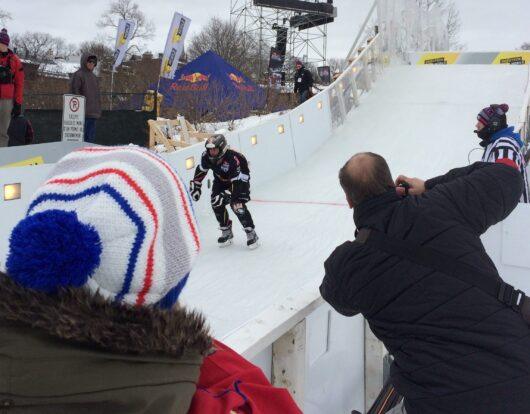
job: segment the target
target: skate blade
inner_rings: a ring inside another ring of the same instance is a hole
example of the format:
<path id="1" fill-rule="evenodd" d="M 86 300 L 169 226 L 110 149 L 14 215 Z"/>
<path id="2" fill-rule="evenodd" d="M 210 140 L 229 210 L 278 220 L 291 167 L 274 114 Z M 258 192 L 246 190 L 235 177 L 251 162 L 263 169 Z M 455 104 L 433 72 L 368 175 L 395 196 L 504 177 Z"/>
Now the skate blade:
<path id="1" fill-rule="evenodd" d="M 248 249 L 253 250 L 257 249 L 259 247 L 259 243 L 258 241 L 250 245 L 247 245 Z"/>
<path id="2" fill-rule="evenodd" d="M 221 248 L 227 247 L 233 244 L 233 240 L 231 239 L 227 240 L 226 242 L 222 243 L 218 243 L 218 246 Z"/>

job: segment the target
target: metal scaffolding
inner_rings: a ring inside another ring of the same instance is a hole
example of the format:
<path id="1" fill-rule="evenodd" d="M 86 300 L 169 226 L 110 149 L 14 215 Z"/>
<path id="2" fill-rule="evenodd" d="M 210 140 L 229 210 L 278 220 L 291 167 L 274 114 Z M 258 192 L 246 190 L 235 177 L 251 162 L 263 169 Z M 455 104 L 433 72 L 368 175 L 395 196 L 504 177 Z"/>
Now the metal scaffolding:
<path id="1" fill-rule="evenodd" d="M 302 30 L 290 26 L 291 18 L 296 17 L 300 25 L 312 23 L 308 20 L 304 21 L 304 15 L 298 12 L 269 7 L 255 6 L 253 0 L 231 0 L 230 11 L 230 20 L 234 23 L 247 35 L 248 43 L 247 48 L 257 48 L 260 56 L 268 55 L 271 47 L 276 46 L 277 28 L 284 28 L 288 30 L 284 70 L 288 73 L 292 73 L 294 69 L 294 59 L 299 59 L 306 63 L 316 66 L 326 64 L 327 36 L 327 24 L 322 25 Z M 260 73 L 266 72 L 267 68 L 261 68 Z"/>

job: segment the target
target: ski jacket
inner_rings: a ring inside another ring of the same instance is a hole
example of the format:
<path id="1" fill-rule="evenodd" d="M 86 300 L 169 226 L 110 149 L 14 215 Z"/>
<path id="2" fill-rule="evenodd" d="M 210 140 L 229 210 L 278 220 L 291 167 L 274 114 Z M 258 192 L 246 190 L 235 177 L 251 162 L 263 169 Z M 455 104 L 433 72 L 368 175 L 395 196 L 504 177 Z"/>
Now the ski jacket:
<path id="1" fill-rule="evenodd" d="M 294 78 L 294 93 L 300 92 L 304 92 L 302 91 L 309 90 L 313 85 L 313 78 L 311 72 L 304 67 L 302 67 L 296 71 Z"/>
<path id="2" fill-rule="evenodd" d="M 12 100 L 16 103 L 22 105 L 23 101 L 24 77 L 23 65 L 18 56 L 13 51 L 9 50 L 5 53 L 0 53 L 0 68 L 11 71 L 11 82 L 7 83 L 0 83 L 0 99 L 8 99 Z"/>
<path id="3" fill-rule="evenodd" d="M 23 287 L 0 272 L 0 411 L 8 413 L 43 414 L 99 413 L 104 414 L 187 414 L 194 393 L 203 358 L 211 349 L 212 344 L 203 318 L 197 314 L 178 307 L 166 312 L 155 308 L 138 308 L 109 302 L 100 297 L 96 297 L 82 289 L 67 289 L 54 296 Z"/>
<path id="4" fill-rule="evenodd" d="M 526 168 L 527 166 L 522 149 L 523 145 L 519 134 L 514 131 L 514 126 L 503 129 L 492 135 L 487 146 L 485 148 L 482 159 L 483 162 L 502 163 L 513 167 L 520 171 L 524 181 L 524 187 L 520 202 L 525 203 L 529 203 L 530 199 L 528 181 Z"/>
<path id="5" fill-rule="evenodd" d="M 271 414 L 275 413 L 288 414 L 303 414 L 286 389 L 273 387 L 260 369 L 246 360 L 241 356 L 222 343 L 214 341 L 215 351 L 203 360 L 199 382 L 188 414 L 226 414 L 230 413 L 245 414 Z"/>
<path id="6" fill-rule="evenodd" d="M 530 413 L 530 329 L 521 315 L 492 296 L 458 278 L 458 273 L 448 275 L 358 242 L 346 242 L 337 248 L 325 262 L 325 276 L 320 289 L 323 298 L 342 314 L 348 316 L 362 313 L 376 336 L 381 340 L 394 358 L 390 373 L 392 383 L 405 400 L 407 414 L 470 414 L 521 414 Z M 489 227 L 507 217 L 516 206 L 521 194 L 523 183 L 521 176 L 514 168 L 498 163 L 476 163 L 425 182 L 427 191 L 419 196 L 399 197 L 394 188 L 382 195 L 366 200 L 354 209 L 354 220 L 357 228 L 371 228 L 384 232 L 393 238 L 428 247 L 475 268 L 474 278 L 497 277 L 495 266 L 485 251 L 480 237 Z"/>
<path id="7" fill-rule="evenodd" d="M 99 83 L 95 74 L 86 67 L 87 60 L 92 54 L 85 53 L 81 57 L 80 63 L 81 65 L 80 69 L 76 71 L 73 75 L 71 83 L 71 93 L 73 94 L 85 96 L 85 118 L 100 118 L 102 110 L 101 109 Z"/>

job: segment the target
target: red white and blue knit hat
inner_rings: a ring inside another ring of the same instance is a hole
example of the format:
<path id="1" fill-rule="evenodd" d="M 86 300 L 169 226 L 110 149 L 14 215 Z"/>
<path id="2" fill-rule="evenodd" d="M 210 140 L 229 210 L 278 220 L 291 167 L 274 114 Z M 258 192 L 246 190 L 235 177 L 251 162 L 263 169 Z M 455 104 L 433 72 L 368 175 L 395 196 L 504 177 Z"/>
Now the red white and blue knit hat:
<path id="1" fill-rule="evenodd" d="M 139 306 L 155 304 L 167 308 L 174 304 L 186 282 L 200 247 L 196 221 L 189 196 L 180 178 L 168 164 L 150 151 L 134 146 L 105 148 L 92 147 L 74 151 L 60 160 L 49 178 L 34 195 L 25 218 L 19 222 L 11 234 L 9 255 L 6 264 L 8 274 L 19 283 L 27 287 L 51 293 L 62 287 L 84 287 L 109 299 Z"/>

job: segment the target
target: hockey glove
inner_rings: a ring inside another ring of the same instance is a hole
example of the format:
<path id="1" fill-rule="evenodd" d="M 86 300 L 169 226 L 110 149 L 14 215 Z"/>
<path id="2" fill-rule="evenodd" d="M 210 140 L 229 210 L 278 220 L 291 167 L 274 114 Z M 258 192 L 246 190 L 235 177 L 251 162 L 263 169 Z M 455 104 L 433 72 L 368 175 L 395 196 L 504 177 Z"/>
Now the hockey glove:
<path id="1" fill-rule="evenodd" d="M 245 203 L 250 201 L 250 186 L 248 182 L 238 180 L 233 182 L 232 189 L 232 201 L 234 202 Z"/>
<path id="2" fill-rule="evenodd" d="M 191 180 L 190 183 L 189 191 L 191 196 L 194 201 L 198 201 L 200 199 L 202 192 L 202 183 Z"/>
<path id="3" fill-rule="evenodd" d="M 211 204 L 213 208 L 217 208 L 230 203 L 231 196 L 230 192 L 226 191 L 224 191 L 220 193 L 211 198 Z"/>

